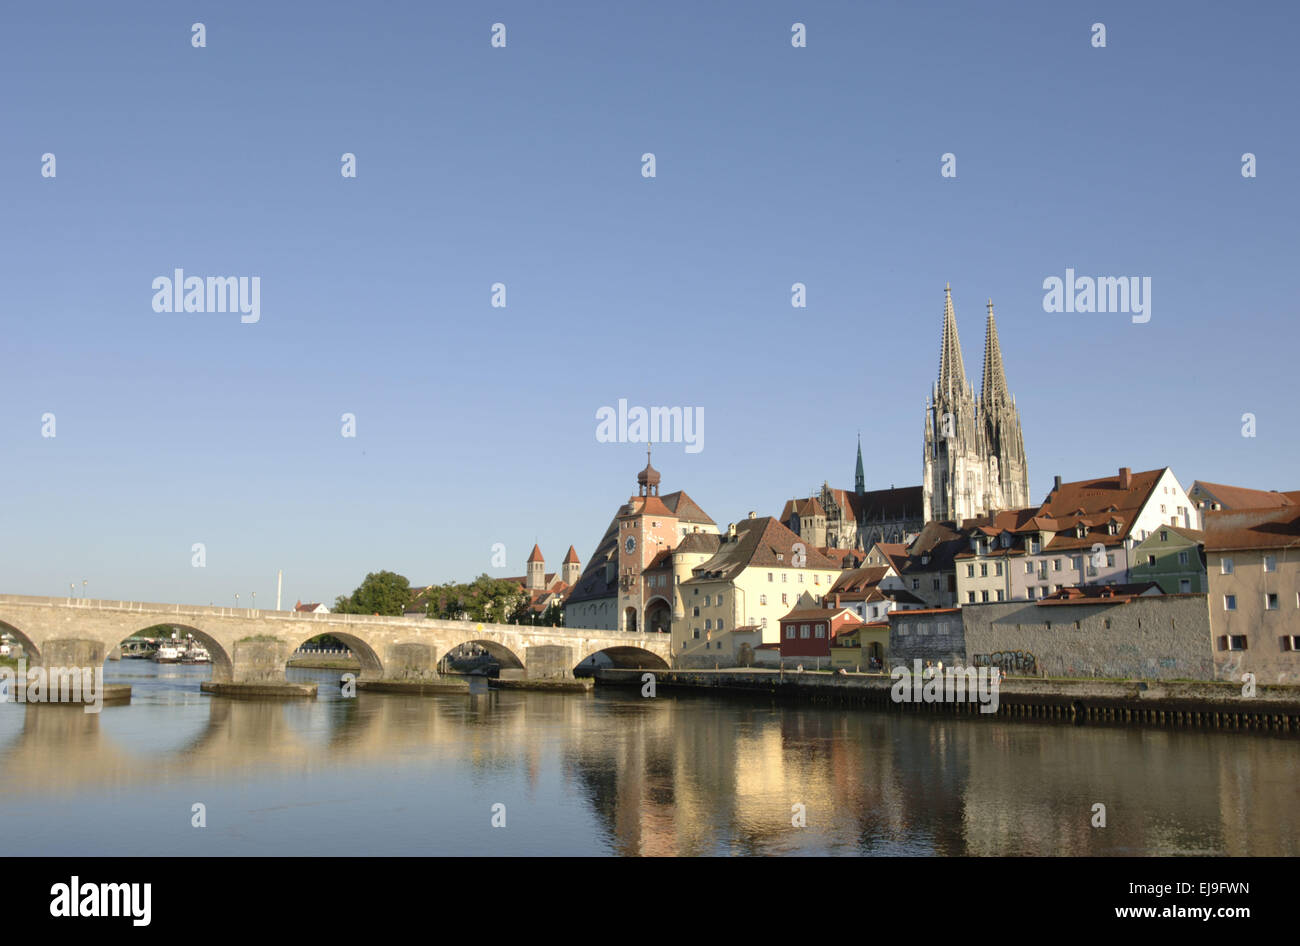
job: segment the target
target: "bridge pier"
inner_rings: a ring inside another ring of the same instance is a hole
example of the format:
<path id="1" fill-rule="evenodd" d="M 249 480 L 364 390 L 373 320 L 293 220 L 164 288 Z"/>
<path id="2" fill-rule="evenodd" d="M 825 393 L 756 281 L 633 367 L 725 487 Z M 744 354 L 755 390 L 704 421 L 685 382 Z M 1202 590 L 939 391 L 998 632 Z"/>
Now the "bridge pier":
<path id="1" fill-rule="evenodd" d="M 438 672 L 439 653 L 435 645 L 421 643 L 396 643 L 385 647 L 383 663 L 384 672 L 380 679 L 359 679 L 356 686 L 359 691 L 407 693 L 420 694 L 438 692 L 467 692 L 471 685 L 465 677 L 444 675 Z"/>
<path id="2" fill-rule="evenodd" d="M 255 635 L 238 640 L 234 643 L 229 679 L 218 679 L 225 676 L 214 663 L 213 679 L 200 684 L 200 691 L 222 696 L 250 698 L 315 698 L 318 687 L 316 683 L 294 683 L 286 679 L 287 664 L 293 645 L 269 635 Z"/>
<path id="3" fill-rule="evenodd" d="M 530 680 L 563 681 L 574 681 L 572 670 L 577 662 L 574 656 L 573 648 L 566 645 L 548 644 L 546 645 L 529 645 L 525 651 L 525 672 L 524 679 Z"/>
<path id="4" fill-rule="evenodd" d="M 26 692 L 22 698 L 31 705 L 76 706 L 83 707 L 97 701 L 102 705 L 128 704 L 131 698 L 131 686 L 122 684 L 96 686 L 88 690 L 86 684 L 97 679 L 101 681 L 105 656 L 105 645 L 93 640 L 70 638 L 47 640 L 39 653 L 26 654 L 23 662 L 28 672 L 28 687 L 34 679 L 39 679 L 45 695 L 34 701 L 26 700 Z M 13 685 L 7 698 L 11 702 L 17 700 L 18 674 L 15 669 Z M 61 699 L 74 694 L 80 697 L 80 702 L 62 702 Z M 86 698 L 88 693 L 96 694 L 94 701 Z M 71 683 L 75 676 L 77 685 Z"/>

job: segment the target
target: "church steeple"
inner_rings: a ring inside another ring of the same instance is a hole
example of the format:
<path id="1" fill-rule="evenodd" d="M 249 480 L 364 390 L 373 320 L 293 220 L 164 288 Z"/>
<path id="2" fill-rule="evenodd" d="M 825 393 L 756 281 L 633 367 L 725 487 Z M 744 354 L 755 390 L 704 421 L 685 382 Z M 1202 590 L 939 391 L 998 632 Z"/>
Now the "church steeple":
<path id="1" fill-rule="evenodd" d="M 860 433 L 858 437 L 856 466 L 855 479 L 855 493 L 860 497 L 864 495 L 865 489 L 865 482 L 863 458 L 862 455 Z"/>
<path id="2" fill-rule="evenodd" d="M 987 305 L 987 317 L 983 372 L 980 402 L 982 412 L 988 412 L 996 405 L 1001 405 L 1010 401 L 1000 348 L 992 301 L 989 299 Z"/>
<path id="3" fill-rule="evenodd" d="M 945 286 L 945 302 L 938 384 L 939 395 L 960 396 L 969 388 L 969 382 L 965 371 L 952 301 L 950 285 Z"/>

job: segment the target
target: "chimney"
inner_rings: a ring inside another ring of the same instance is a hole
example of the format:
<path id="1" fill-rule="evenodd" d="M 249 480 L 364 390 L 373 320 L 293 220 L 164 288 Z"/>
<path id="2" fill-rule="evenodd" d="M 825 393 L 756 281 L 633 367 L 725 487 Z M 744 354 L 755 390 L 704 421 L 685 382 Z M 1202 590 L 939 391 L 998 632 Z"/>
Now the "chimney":
<path id="1" fill-rule="evenodd" d="M 727 534 L 728 538 L 734 540 L 736 537 L 736 527 L 735 523 L 728 523 Z"/>
<path id="2" fill-rule="evenodd" d="M 1059 474 L 1054 477 L 1054 485 L 1053 492 L 1057 492 L 1061 489 L 1062 483 L 1062 478 Z"/>
<path id="3" fill-rule="evenodd" d="M 749 511 L 748 516 L 748 518 L 752 520 L 756 518 L 756 512 L 754 511 Z"/>
<path id="4" fill-rule="evenodd" d="M 1128 467 L 1121 467 L 1119 470 L 1119 484 L 1121 489 L 1126 490 L 1131 489 L 1131 469 Z"/>

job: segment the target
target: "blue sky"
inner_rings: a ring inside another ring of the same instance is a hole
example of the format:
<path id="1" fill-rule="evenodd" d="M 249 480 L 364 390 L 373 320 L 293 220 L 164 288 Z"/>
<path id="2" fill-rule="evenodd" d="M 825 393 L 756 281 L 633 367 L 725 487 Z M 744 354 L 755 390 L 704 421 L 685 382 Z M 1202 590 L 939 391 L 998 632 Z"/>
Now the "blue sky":
<path id="1" fill-rule="evenodd" d="M 657 449 L 664 491 L 684 488 L 722 525 L 830 481 L 851 487 L 856 432 L 864 434 L 868 488 L 919 483 L 924 399 L 937 370 L 944 282 L 951 282 L 969 376 L 979 386 L 986 297 L 994 298 L 1009 383 L 1020 404 L 1034 498 L 1053 481 L 1170 465 L 1186 487 L 1197 478 L 1261 488 L 1300 489 L 1292 460 L 1300 426 L 1283 385 L 1294 369 L 1298 189 L 1293 6 L 1175 3 L 500 3 L 43 5 L 7 8 L 0 23 L 3 366 L 0 376 L 0 592 L 59 595 L 85 578 L 90 596 L 159 601 L 274 604 L 276 569 L 284 569 L 285 600 L 334 600 L 372 570 L 393 568 L 417 583 L 521 572 L 534 540 L 555 566 L 571 542 L 585 561 L 645 460 L 642 445 L 597 443 L 595 411 L 618 401 L 704 409 L 704 450 Z M 1151 276 L 1152 321 L 1140 326 L 1122 314 L 1044 313 L 1042 281 L 1070 266 L 1080 274 Z M 151 281 L 178 268 L 192 275 L 260 275 L 262 316 L 153 312 Z M 806 23 L 808 48 L 790 47 L 791 23 Z M 807 309 L 790 307 L 793 282 L 808 285 Z M 1241 177 L 1241 153 L 1257 154 L 1258 178 Z M 342 153 L 357 155 L 357 179 L 340 177 Z M 1091 47 L 1091 23 L 1107 24 L 1107 48 Z M 1241 437 L 1241 414 L 1257 414 L 1258 437 Z M 942 153 L 956 154 L 957 178 L 939 176 Z M 488 44 L 495 21 L 507 24 L 507 48 Z M 190 46 L 191 23 L 207 26 L 207 48 Z M 488 305 L 496 281 L 507 284 L 507 308 Z M 507 568 L 489 567 L 495 542 L 507 545 Z M 640 176 L 642 153 L 656 154 L 657 178 Z M 357 415 L 357 437 L 340 436 L 342 413 Z M 57 178 L 40 177 L 43 153 L 56 154 Z M 41 437 L 43 413 L 55 413 L 57 437 Z M 194 542 L 206 544 L 206 568 L 191 567 Z"/>

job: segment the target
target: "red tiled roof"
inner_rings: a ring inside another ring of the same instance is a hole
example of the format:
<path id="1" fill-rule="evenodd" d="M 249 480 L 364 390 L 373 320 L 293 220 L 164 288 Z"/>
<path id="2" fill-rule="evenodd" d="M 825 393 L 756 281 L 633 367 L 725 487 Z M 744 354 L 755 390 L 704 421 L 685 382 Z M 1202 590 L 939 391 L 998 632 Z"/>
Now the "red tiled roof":
<path id="1" fill-rule="evenodd" d="M 1198 486 L 1228 510 L 1251 509 L 1296 505 L 1295 500 L 1286 493 L 1260 490 L 1223 484 L 1217 484 L 1198 480 L 1193 483 L 1192 489 L 1196 490 Z"/>
<path id="2" fill-rule="evenodd" d="M 563 561 L 563 564 L 580 564 L 580 560 L 576 552 L 575 547 L 571 545 L 567 554 Z"/>
<path id="3" fill-rule="evenodd" d="M 1300 546 L 1300 506 L 1290 505 L 1264 509 L 1207 511 L 1204 515 L 1205 549 L 1211 551 L 1287 548 Z"/>
<path id="4" fill-rule="evenodd" d="M 535 545 L 527 560 L 528 563 L 539 562 L 545 561 L 540 550 L 539 545 L 535 544 Z"/>

